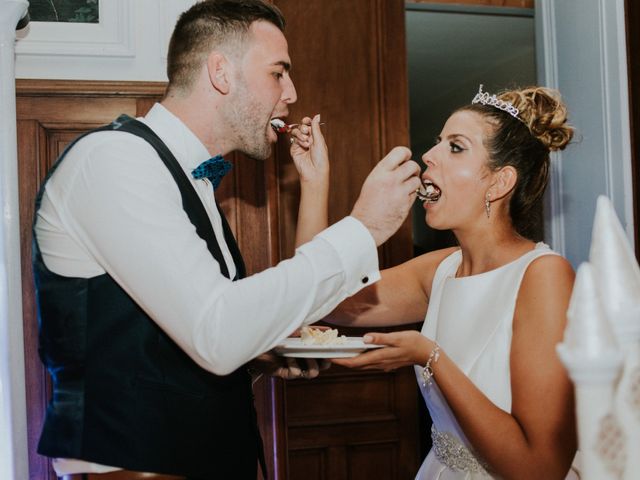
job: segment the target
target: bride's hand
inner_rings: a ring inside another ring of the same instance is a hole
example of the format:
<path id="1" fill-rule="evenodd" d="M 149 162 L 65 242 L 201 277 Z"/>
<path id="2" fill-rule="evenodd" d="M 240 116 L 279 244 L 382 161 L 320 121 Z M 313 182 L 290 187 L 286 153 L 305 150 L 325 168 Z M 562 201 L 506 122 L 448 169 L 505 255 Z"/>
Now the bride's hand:
<path id="1" fill-rule="evenodd" d="M 289 133 L 292 142 L 290 150 L 291 155 L 300 177 L 301 184 L 328 184 L 329 176 L 329 163 L 327 146 L 320 128 L 320 115 L 316 115 L 312 120 L 310 117 L 304 117 L 299 125 L 292 129 Z"/>
<path id="2" fill-rule="evenodd" d="M 367 343 L 386 346 L 384 348 L 374 349 L 352 358 L 342 359 L 332 359 L 333 363 L 346 367 L 366 370 L 375 369 L 386 371 L 392 371 L 408 365 L 424 365 L 435 343 L 417 331 L 402 331 L 389 333 L 367 333 L 362 340 Z"/>

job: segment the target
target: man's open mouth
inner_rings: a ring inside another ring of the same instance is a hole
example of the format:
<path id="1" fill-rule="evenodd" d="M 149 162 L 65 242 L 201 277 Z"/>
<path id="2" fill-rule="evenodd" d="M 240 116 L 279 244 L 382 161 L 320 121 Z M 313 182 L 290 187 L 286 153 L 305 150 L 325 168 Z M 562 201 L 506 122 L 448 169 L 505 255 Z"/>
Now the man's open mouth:
<path id="1" fill-rule="evenodd" d="M 441 195 L 441 191 L 439 187 L 429 180 L 424 180 L 420 188 L 416 190 L 417 196 L 420 201 L 430 203 L 434 203 L 438 201 Z"/>
<path id="2" fill-rule="evenodd" d="M 277 134 L 278 133 L 285 133 L 289 131 L 290 129 L 289 127 L 282 119 L 278 118 L 273 118 L 270 122 L 271 126 Z"/>

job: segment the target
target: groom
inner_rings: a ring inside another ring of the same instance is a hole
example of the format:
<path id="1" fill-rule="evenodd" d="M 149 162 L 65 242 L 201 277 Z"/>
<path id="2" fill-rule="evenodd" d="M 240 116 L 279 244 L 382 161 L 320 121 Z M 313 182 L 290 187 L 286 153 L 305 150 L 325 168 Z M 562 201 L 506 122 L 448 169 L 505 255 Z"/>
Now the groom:
<path id="1" fill-rule="evenodd" d="M 268 158 L 276 138 L 269 121 L 288 115 L 288 106 L 296 101 L 282 14 L 263 0 L 204 0 L 181 15 L 173 32 L 168 53 L 168 87 L 166 97 L 140 121 L 124 118 L 78 140 L 63 154 L 43 185 L 36 204 L 33 254 L 40 325 L 40 354 L 52 377 L 53 393 L 37 451 L 54 459 L 55 472 L 70 479 L 136 478 L 132 471 L 202 479 L 255 479 L 262 449 L 255 417 L 250 377 L 243 365 L 269 349 L 300 326 L 319 320 L 343 300 L 379 278 L 376 248 L 395 232 L 407 215 L 419 183 L 419 168 L 406 148 L 396 148 L 371 172 L 350 215 L 299 248 L 294 257 L 246 279 L 240 252 L 214 197 L 210 179 L 192 175 L 207 158 L 238 151 L 258 159 Z"/>

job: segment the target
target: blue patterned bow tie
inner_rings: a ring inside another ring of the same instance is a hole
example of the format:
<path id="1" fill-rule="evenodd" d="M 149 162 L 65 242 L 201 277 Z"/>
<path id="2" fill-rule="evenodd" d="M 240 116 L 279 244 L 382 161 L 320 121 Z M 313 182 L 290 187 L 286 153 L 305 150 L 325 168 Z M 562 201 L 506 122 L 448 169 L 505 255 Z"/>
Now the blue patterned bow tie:
<path id="1" fill-rule="evenodd" d="M 216 156 L 203 162 L 191 172 L 194 179 L 208 178 L 212 183 L 214 189 L 217 188 L 225 174 L 231 170 L 232 164 L 224 159 L 221 155 L 216 155 Z"/>

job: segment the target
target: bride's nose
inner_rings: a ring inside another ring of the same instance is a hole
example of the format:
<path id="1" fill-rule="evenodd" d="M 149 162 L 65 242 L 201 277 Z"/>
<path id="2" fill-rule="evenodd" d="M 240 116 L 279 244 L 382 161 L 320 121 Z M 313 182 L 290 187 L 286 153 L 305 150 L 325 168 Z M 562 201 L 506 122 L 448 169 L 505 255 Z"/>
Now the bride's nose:
<path id="1" fill-rule="evenodd" d="M 432 148 L 423 154 L 421 158 L 426 167 L 429 168 L 430 166 L 434 166 L 436 164 L 435 161 L 433 153 L 433 146 Z"/>

